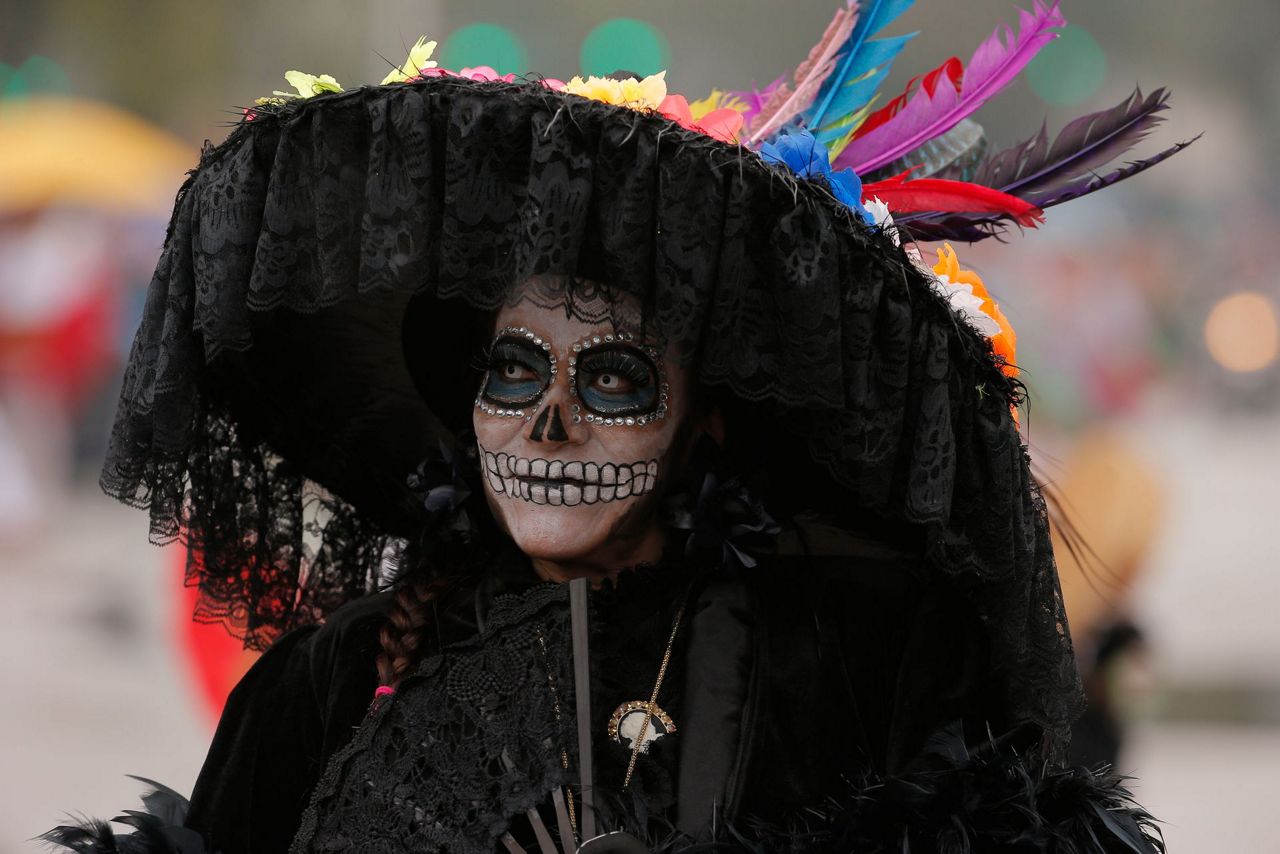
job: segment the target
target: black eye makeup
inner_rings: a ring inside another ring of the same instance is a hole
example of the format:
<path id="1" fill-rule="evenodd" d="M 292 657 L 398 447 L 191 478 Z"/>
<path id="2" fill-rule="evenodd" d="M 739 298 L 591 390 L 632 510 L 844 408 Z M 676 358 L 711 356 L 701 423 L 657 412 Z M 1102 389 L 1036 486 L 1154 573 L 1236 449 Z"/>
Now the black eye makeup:
<path id="1" fill-rule="evenodd" d="M 573 345 L 568 364 L 571 391 L 580 402 L 573 405 L 573 419 L 604 424 L 608 426 L 644 424 L 664 417 L 667 409 L 668 388 L 658 355 L 654 349 L 635 343 L 632 336 L 625 332 L 592 337 Z"/>
<path id="2" fill-rule="evenodd" d="M 499 332 L 490 347 L 484 365 L 484 374 L 476 405 L 488 414 L 515 417 L 525 417 L 524 409 L 536 403 L 553 381 L 557 370 L 550 343 L 523 327 L 509 327 Z"/>

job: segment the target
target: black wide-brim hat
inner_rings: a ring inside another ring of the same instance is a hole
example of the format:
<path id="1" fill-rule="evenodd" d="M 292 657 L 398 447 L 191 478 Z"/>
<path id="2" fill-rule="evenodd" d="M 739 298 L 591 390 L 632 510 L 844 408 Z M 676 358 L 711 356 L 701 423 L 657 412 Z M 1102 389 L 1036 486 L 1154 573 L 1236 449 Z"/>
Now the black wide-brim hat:
<path id="1" fill-rule="evenodd" d="M 1061 730 L 1075 701 L 1076 683 L 1044 512 L 1011 411 L 1020 389 L 1002 370 L 987 341 L 961 320 L 889 237 L 865 225 L 819 181 L 804 181 L 748 150 L 685 129 L 664 117 L 549 90 L 536 82 L 481 82 L 443 77 L 328 94 L 260 109 L 204 154 L 179 195 L 129 362 L 102 484 L 110 495 L 150 510 L 153 540 L 185 537 L 194 549 L 187 580 L 202 587 L 198 619 L 220 621 L 261 648 L 289 626 L 315 621 L 376 583 L 385 552 L 418 522 L 405 480 L 421 459 L 470 417 L 465 341 L 516 286 L 537 273 L 589 278 L 638 297 L 646 317 L 678 350 L 700 383 L 794 450 L 774 445 L 773 466 L 823 500 L 826 516 L 855 527 L 876 519 L 917 532 L 923 565 L 968 597 L 992 629 L 994 677 L 1023 716 Z"/>

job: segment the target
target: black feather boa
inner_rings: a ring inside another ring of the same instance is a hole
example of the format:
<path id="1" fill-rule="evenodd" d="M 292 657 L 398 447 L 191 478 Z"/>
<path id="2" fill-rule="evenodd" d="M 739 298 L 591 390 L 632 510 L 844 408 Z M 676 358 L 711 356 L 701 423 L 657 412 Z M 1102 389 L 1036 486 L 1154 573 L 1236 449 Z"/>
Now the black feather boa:
<path id="1" fill-rule="evenodd" d="M 1154 818 L 1133 800 L 1122 779 L 1105 769 L 1051 767 L 1011 753 L 995 753 L 985 757 L 975 755 L 900 777 L 851 784 L 848 791 L 779 825 L 750 824 L 746 832 L 731 830 L 736 848 L 751 852 L 855 852 L 867 854 L 1080 854 L 1123 852 L 1162 854 L 1166 849 Z"/>
<path id="2" fill-rule="evenodd" d="M 847 791 L 776 824 L 747 820 L 738 826 L 719 826 L 710 842 L 673 838 L 651 842 L 655 854 L 730 854 L 799 854 L 803 852 L 854 852 L 864 854 L 1162 854 L 1166 850 L 1154 817 L 1134 802 L 1122 779 L 1103 769 L 1053 767 L 1003 748 L 970 754 L 962 750 L 932 754 L 933 767 L 895 778 L 851 780 Z M 116 835 L 105 821 L 87 819 L 78 824 L 56 827 L 39 838 L 52 845 L 90 854 L 210 854 L 197 834 L 183 826 L 187 799 L 159 784 L 136 777 L 154 789 L 143 797 L 146 812 L 128 811 L 112 820 L 133 829 L 128 835 Z"/>

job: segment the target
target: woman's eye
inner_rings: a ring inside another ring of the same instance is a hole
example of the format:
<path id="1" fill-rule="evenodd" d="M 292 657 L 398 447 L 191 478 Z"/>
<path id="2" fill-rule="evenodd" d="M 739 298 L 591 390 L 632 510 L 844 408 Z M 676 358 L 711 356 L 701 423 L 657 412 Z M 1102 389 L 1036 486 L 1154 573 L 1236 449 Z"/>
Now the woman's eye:
<path id="1" fill-rule="evenodd" d="M 616 392 L 628 391 L 633 384 L 630 381 L 618 374 L 612 373 L 602 373 L 595 376 L 594 385 L 603 391 Z"/>
<path id="2" fill-rule="evenodd" d="M 544 393 L 552 377 L 551 360 L 546 351 L 522 339 L 504 339 L 496 342 L 489 356 L 481 396 L 491 404 L 502 407 L 519 407 L 529 405 Z"/>
<path id="3" fill-rule="evenodd" d="M 608 348 L 595 349 L 579 358 L 577 376 L 578 395 L 585 409 L 598 415 L 613 416 L 641 415 L 654 411 L 658 404 L 658 372 L 650 358 L 636 348 L 615 346 Z"/>

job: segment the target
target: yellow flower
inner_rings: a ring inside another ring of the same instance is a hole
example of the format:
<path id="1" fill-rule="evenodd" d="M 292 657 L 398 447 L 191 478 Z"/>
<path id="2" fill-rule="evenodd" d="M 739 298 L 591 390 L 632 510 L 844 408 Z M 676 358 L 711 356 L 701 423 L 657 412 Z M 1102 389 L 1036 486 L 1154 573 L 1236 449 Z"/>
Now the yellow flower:
<path id="1" fill-rule="evenodd" d="M 402 67 L 394 69 L 383 78 L 381 85 L 409 80 L 418 77 L 423 69 L 436 67 L 438 63 L 429 59 L 437 45 L 436 41 L 428 41 L 424 36 L 419 38 L 408 54 L 408 58 Z"/>
<path id="2" fill-rule="evenodd" d="M 667 94 L 667 89 L 665 81 L 665 70 L 640 80 L 630 78 L 620 81 L 623 99 L 621 103 L 634 109 L 657 109 Z"/>
<path id="3" fill-rule="evenodd" d="M 610 104 L 625 106 L 635 109 L 657 109 L 666 96 L 665 70 L 640 80 L 629 78 L 621 80 L 605 77 L 590 76 L 586 79 L 576 76 L 566 83 L 562 91 Z"/>
<path id="4" fill-rule="evenodd" d="M 344 91 L 341 85 L 330 75 L 313 75 L 291 69 L 285 75 L 286 80 L 298 91 L 298 97 L 306 98 L 326 92 L 340 92 Z M 278 91 L 272 93 L 278 97 L 296 97 L 291 94 Z"/>
<path id="5" fill-rule="evenodd" d="M 562 91 L 610 104 L 622 104 L 622 83 L 616 79 L 591 76 L 584 80 L 581 76 L 576 76 L 566 83 Z"/>
<path id="6" fill-rule="evenodd" d="M 707 97 L 690 103 L 689 106 L 692 117 L 695 122 L 712 112 L 719 109 L 730 109 L 740 112 L 744 112 L 748 109 L 746 103 L 736 96 L 714 88 Z"/>

